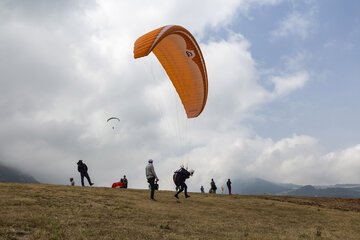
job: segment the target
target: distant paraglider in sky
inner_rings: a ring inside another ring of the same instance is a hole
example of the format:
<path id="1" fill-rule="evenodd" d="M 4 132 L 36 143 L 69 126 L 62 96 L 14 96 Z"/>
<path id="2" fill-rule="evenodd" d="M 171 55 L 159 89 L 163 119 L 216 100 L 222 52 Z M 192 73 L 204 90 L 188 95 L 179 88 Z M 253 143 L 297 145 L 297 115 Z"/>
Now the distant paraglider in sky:
<path id="1" fill-rule="evenodd" d="M 137 39 L 134 45 L 134 57 L 135 59 L 147 56 L 152 52 L 153 52 L 165 70 L 173 84 L 180 98 L 186 112 L 188 118 L 194 118 L 200 115 L 206 104 L 208 92 L 208 82 L 205 62 L 199 46 L 190 32 L 181 26 L 173 25 L 167 25 L 145 34 Z"/>
<path id="2" fill-rule="evenodd" d="M 107 123 L 108 122 L 112 120 L 116 120 L 120 122 L 120 119 L 116 117 L 111 117 L 107 119 Z M 114 125 L 113 127 L 112 125 L 112 129 L 115 129 Z"/>
<path id="3" fill-rule="evenodd" d="M 115 119 L 119 121 L 120 121 L 120 119 L 116 117 L 112 117 L 108 119 L 107 120 L 108 123 L 110 120 L 115 120 Z"/>

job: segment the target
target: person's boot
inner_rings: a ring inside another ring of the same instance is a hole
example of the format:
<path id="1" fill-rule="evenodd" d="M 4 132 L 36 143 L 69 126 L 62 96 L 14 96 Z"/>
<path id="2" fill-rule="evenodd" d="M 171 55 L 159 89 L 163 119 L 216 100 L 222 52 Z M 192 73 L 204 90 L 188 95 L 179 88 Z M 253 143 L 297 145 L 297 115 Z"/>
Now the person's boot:
<path id="1" fill-rule="evenodd" d="M 185 195 L 185 198 L 189 198 L 191 196 L 189 195 Z"/>
<path id="2" fill-rule="evenodd" d="M 178 199 L 179 199 L 178 194 L 175 194 L 174 197 Z"/>

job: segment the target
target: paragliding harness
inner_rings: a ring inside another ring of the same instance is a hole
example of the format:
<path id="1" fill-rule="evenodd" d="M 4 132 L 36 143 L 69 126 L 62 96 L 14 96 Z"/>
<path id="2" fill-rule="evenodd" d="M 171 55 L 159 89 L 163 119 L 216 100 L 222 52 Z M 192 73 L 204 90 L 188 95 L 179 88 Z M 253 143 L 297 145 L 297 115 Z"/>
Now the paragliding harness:
<path id="1" fill-rule="evenodd" d="M 190 175 L 190 174 L 186 169 L 182 168 L 180 168 L 180 169 L 174 172 L 173 176 L 173 180 L 174 182 L 177 187 L 181 185 L 181 183 L 185 181 L 185 179 L 189 177 Z"/>
<path id="2" fill-rule="evenodd" d="M 159 188 L 158 180 L 155 180 L 154 183 L 154 190 L 158 190 Z M 149 189 L 151 189 L 151 185 L 149 183 Z"/>
<path id="3" fill-rule="evenodd" d="M 158 180 L 155 180 L 154 183 L 154 190 L 158 190 L 159 188 Z M 151 189 L 151 185 L 150 184 L 148 185 L 149 189 Z"/>

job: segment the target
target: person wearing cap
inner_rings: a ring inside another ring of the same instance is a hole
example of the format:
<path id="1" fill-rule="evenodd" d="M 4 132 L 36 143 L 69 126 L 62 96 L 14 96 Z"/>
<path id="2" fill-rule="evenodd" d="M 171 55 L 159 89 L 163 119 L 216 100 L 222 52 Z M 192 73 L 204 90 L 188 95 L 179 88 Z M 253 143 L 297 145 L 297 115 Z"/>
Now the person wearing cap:
<path id="1" fill-rule="evenodd" d="M 194 171 L 194 170 L 187 171 L 184 167 L 181 167 L 180 169 L 174 172 L 173 179 L 175 184 L 179 190 L 177 192 L 174 196 L 175 198 L 179 198 L 178 195 L 179 194 L 180 194 L 183 190 L 185 194 L 185 198 L 191 197 L 187 194 L 187 186 L 185 183 L 186 179 L 193 175 Z"/>
<path id="2" fill-rule="evenodd" d="M 148 164 L 145 169 L 145 172 L 147 180 L 150 185 L 151 193 L 150 192 L 150 197 L 152 200 L 156 200 L 154 199 L 155 185 L 155 180 L 158 181 L 160 181 L 159 180 L 155 172 L 153 164 L 153 160 L 151 159 L 149 159 L 148 162 Z"/>
<path id="3" fill-rule="evenodd" d="M 78 172 L 80 172 L 81 178 L 81 180 L 82 186 L 86 186 L 84 184 L 84 178 L 85 176 L 88 181 L 90 186 L 94 185 L 94 183 L 92 183 L 88 174 L 88 168 L 86 164 L 81 160 L 79 160 L 77 164 L 78 166 Z"/>

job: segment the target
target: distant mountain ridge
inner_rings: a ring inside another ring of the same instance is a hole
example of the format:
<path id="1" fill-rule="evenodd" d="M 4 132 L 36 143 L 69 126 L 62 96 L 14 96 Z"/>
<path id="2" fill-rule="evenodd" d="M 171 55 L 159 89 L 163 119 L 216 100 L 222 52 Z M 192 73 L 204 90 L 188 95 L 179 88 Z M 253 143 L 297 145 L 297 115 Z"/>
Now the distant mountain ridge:
<path id="1" fill-rule="evenodd" d="M 235 180 L 233 181 L 232 186 L 232 192 L 238 194 L 256 195 L 269 194 L 275 195 L 276 194 L 291 189 L 291 188 L 278 184 L 258 178 L 253 178 L 255 179 Z"/>
<path id="2" fill-rule="evenodd" d="M 298 196 L 320 197 L 343 198 L 360 198 L 360 191 L 356 190 L 359 188 L 350 188 L 336 187 L 318 188 L 318 189 L 310 185 L 308 185 L 302 187 L 298 189 L 291 190 L 287 192 L 287 195 Z"/>
<path id="3" fill-rule="evenodd" d="M 232 181 L 232 191 L 234 194 L 257 195 L 264 195 L 262 194 L 278 195 L 301 196 L 316 197 L 347 198 L 360 198 L 360 184 L 338 184 L 331 186 L 316 186 L 316 187 L 309 185 L 304 186 L 288 183 L 290 184 L 277 183 L 271 182 L 263 179 L 257 178 L 250 179 L 237 179 Z"/>
<path id="4" fill-rule="evenodd" d="M 0 182 L 15 182 L 34 183 L 39 183 L 35 178 L 18 170 L 17 169 L 6 166 L 1 163 L 0 164 Z"/>

